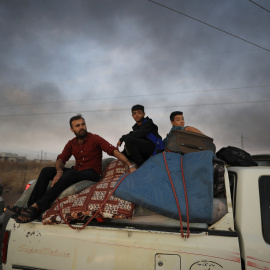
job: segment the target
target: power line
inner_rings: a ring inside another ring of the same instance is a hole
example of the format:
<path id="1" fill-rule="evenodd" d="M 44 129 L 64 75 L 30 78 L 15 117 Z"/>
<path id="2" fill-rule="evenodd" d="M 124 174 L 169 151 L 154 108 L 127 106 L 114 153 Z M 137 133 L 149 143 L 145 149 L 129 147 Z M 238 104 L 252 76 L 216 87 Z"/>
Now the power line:
<path id="1" fill-rule="evenodd" d="M 270 101 L 270 100 L 260 100 L 256 101 L 250 101 L 230 102 L 217 103 L 199 104 L 191 104 L 163 106 L 147 107 L 147 109 L 154 109 L 165 108 L 184 107 L 203 106 L 214 106 L 227 105 L 244 104 L 263 103 L 269 103 Z M 73 114 L 78 112 L 71 111 L 67 111 L 65 112 L 58 112 L 38 113 L 21 114 L 7 115 L 0 115 L 0 118 L 9 117 L 24 116 L 28 116 L 47 115 L 66 114 L 72 113 Z M 80 113 L 86 113 L 101 112 L 120 111 L 128 111 L 131 109 L 129 108 L 117 108 L 119 109 L 115 109 L 101 110 L 103 109 L 97 110 L 80 110 Z"/>
<path id="2" fill-rule="evenodd" d="M 228 32 L 222 29 L 209 24 L 205 22 L 195 18 L 191 16 L 177 10 L 171 8 L 167 6 L 161 4 L 152 0 L 147 0 L 155 4 L 163 7 L 170 10 L 187 17 L 191 19 L 201 23 L 217 30 L 227 34 L 243 41 L 257 47 L 269 52 L 270 52 L 270 50 L 265 48 L 261 46 L 251 42 L 238 36 Z"/>
<path id="3" fill-rule="evenodd" d="M 265 88 L 270 87 L 270 85 L 264 85 L 260 86 L 251 86 L 241 87 L 227 88 L 213 89 L 209 89 L 190 91 L 186 91 L 168 92 L 164 93 L 146 94 L 136 95 L 120 96 L 112 97 L 94 98 L 88 99 L 68 100 L 59 101 L 45 102 L 33 103 L 23 104 L 19 104 L 1 105 L 1 108 L 6 107 L 28 106 L 33 105 L 51 104 L 62 103 L 63 103 L 84 102 L 98 100 L 104 100 L 108 99 L 108 100 L 112 99 L 131 98 L 143 97 L 150 96 L 156 96 L 178 94 L 188 94 L 204 92 L 215 92 L 219 91 L 238 90 L 242 89 L 261 88 Z"/>
<path id="4" fill-rule="evenodd" d="M 257 3 L 251 0 L 247 0 L 258 6 L 266 11 L 270 13 L 270 11 Z"/>

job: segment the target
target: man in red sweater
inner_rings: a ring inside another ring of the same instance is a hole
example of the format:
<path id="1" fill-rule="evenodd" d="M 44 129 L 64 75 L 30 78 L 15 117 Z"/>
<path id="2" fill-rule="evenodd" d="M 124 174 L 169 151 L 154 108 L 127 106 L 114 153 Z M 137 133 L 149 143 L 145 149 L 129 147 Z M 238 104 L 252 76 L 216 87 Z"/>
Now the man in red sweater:
<path id="1" fill-rule="evenodd" d="M 115 157 L 125 163 L 129 168 L 130 172 L 134 172 L 135 168 L 124 155 L 108 142 L 98 135 L 88 132 L 84 118 L 80 114 L 70 118 L 70 128 L 76 137 L 69 141 L 64 148 L 63 152 L 59 155 L 58 155 L 55 167 L 49 167 L 43 168 L 37 180 L 36 184 L 28 202 L 28 208 L 26 209 L 17 206 L 9 207 L 8 209 L 20 215 L 15 219 L 19 223 L 28 223 L 39 217 L 40 213 L 48 209 L 55 199 L 67 188 L 73 184 L 83 180 L 89 180 L 94 182 L 92 183 L 98 182 L 102 173 L 101 169 L 102 163 L 102 151 L 106 152 L 107 154 Z M 69 160 L 72 155 L 75 157 L 76 163 L 74 167 L 70 169 L 64 167 L 65 163 Z M 53 179 L 50 189 L 47 190 L 48 182 Z"/>

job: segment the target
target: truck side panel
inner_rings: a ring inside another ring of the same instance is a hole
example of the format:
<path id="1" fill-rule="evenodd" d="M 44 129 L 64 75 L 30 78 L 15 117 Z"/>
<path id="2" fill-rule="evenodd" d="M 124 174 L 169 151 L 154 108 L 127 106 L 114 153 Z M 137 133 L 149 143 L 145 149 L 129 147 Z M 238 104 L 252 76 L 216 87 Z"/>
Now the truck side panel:
<path id="1" fill-rule="evenodd" d="M 240 270 L 241 268 L 238 237 L 211 236 L 204 232 L 196 234 L 191 234 L 190 239 L 182 239 L 180 233 L 174 233 L 155 231 L 148 231 L 129 228 L 122 229 L 116 228 L 87 227 L 83 230 L 78 232 L 65 225 L 43 225 L 39 223 L 23 224 L 9 222 L 7 229 L 11 232 L 10 239 L 11 245 L 8 251 L 8 264 L 3 265 L 3 269 L 12 269 L 13 265 L 45 269 L 116 269 L 128 269 L 132 270 L 151 269 L 167 270 L 180 269 L 186 270 L 211 269 L 217 269 Z M 16 230 L 19 230 L 24 233 L 16 234 Z"/>

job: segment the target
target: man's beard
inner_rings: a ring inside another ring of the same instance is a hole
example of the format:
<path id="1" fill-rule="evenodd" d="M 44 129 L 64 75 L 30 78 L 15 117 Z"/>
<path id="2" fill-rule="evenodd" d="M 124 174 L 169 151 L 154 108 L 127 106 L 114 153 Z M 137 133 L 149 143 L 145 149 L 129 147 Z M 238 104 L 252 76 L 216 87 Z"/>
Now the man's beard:
<path id="1" fill-rule="evenodd" d="M 81 130 L 79 133 L 75 132 L 74 132 L 77 138 L 80 139 L 84 139 L 87 135 L 87 130 Z"/>

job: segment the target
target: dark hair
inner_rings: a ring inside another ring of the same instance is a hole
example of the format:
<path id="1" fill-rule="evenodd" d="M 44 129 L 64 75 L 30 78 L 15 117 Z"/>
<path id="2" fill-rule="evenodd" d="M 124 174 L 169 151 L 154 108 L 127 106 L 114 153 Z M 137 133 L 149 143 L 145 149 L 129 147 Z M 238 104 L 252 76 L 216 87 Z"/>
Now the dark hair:
<path id="1" fill-rule="evenodd" d="M 142 110 L 143 114 L 144 112 L 144 106 L 142 105 L 136 104 L 138 105 L 134 105 L 131 109 L 131 112 L 139 110 Z"/>
<path id="2" fill-rule="evenodd" d="M 69 124 L 70 122 L 70 126 L 72 129 L 72 122 L 76 120 L 82 119 L 85 120 L 82 116 L 81 114 L 78 114 L 70 118 Z"/>
<path id="3" fill-rule="evenodd" d="M 183 112 L 179 111 L 175 111 L 171 113 L 170 116 L 170 120 L 173 121 L 174 121 L 174 117 L 177 115 L 183 115 Z"/>

